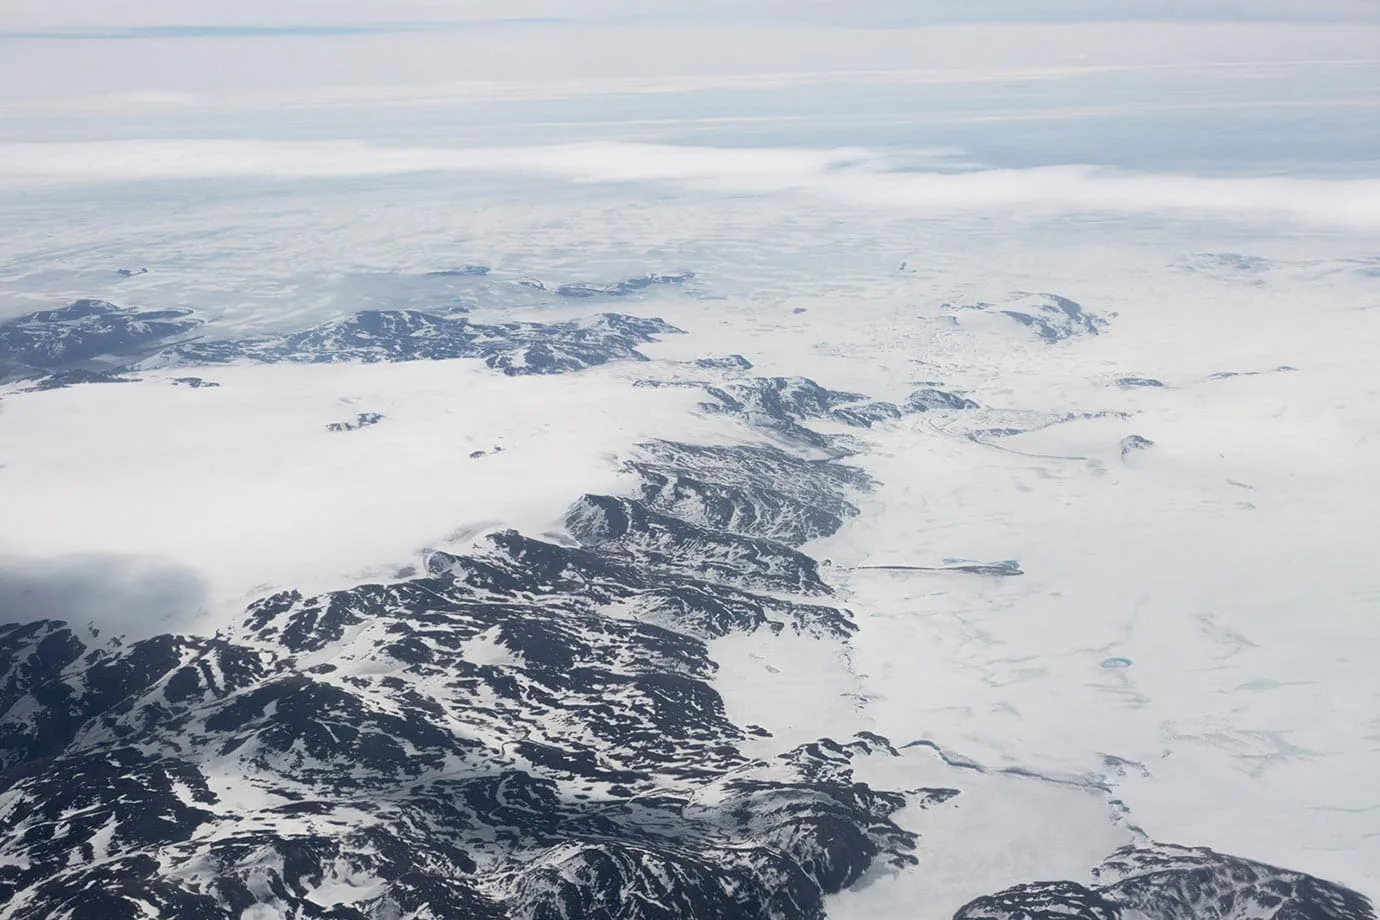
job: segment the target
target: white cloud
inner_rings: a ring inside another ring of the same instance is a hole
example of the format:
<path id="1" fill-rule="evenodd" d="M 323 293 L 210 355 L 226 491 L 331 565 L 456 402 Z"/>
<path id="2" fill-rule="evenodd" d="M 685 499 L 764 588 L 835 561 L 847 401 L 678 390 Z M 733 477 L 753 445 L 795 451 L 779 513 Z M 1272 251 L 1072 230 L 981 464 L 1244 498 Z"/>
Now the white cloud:
<path id="1" fill-rule="evenodd" d="M 742 22 L 662 20 L 456 26 L 391 34 L 337 34 L 309 28 L 271 36 L 202 29 L 179 33 L 155 32 L 137 40 L 25 41 L 0 36 L 0 105 L 26 105 L 44 116 L 68 110 L 74 100 L 128 92 L 172 91 L 220 101 L 241 101 L 270 106 L 326 95 L 362 95 L 401 88 L 413 96 L 421 89 L 470 83 L 577 85 L 594 92 L 609 81 L 693 85 L 696 81 L 814 75 L 891 74 L 908 83 L 916 72 L 975 78 L 1100 68 L 1166 68 L 1207 65 L 1252 66 L 1283 62 L 1376 60 L 1380 31 L 1373 24 L 1200 22 L 953 24 L 926 27 L 872 28 L 863 20 L 835 24 L 771 17 Z M 18 26 L 0 22 L 0 33 Z M 124 22 L 109 34 L 123 34 Z"/>
<path id="2" fill-rule="evenodd" d="M 285 142 L 232 140 L 137 140 L 104 142 L 0 145 L 0 171 L 11 183 L 66 184 L 168 180 L 345 178 L 423 173 L 483 173 L 544 176 L 589 183 L 661 182 L 749 193 L 807 192 L 862 206 L 902 208 L 919 212 L 1012 211 L 1045 215 L 1097 213 L 1210 215 L 1220 217 L 1277 216 L 1325 226 L 1380 227 L 1380 179 L 1336 180 L 1281 177 L 1218 177 L 1116 171 L 1087 165 L 955 172 L 922 171 L 861 149 L 718 148 L 618 143 L 599 143 L 503 148 L 387 147 L 348 141 Z"/>

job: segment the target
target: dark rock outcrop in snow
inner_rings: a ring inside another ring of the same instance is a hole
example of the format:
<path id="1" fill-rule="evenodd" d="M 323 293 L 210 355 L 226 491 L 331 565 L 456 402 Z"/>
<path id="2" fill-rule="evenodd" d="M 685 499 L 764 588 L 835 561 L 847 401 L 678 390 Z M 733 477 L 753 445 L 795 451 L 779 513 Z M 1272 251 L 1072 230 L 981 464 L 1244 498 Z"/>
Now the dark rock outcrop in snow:
<path id="1" fill-rule="evenodd" d="M 242 360 L 264 363 L 392 362 L 474 357 L 509 375 L 552 374 L 578 370 L 615 360 L 646 360 L 636 349 L 662 335 L 681 331 L 660 319 L 605 313 L 557 323 L 515 322 L 476 324 L 460 313 L 436 314 L 412 310 L 366 310 L 298 332 L 243 339 L 186 339 L 202 325 L 185 310 L 141 311 L 85 299 L 62 309 L 36 312 L 0 324 L 0 380 L 36 376 L 47 372 L 96 373 L 81 365 L 99 360 L 107 372 L 121 365 L 151 368 L 213 365 Z"/>
<path id="2" fill-rule="evenodd" d="M 1042 882 L 1023 884 L 969 903 L 955 915 L 955 920 L 1157 920 L 1372 920 L 1376 916 L 1368 900 L 1356 892 L 1307 875 L 1221 854 L 1208 849 L 1151 844 L 1120 849 L 1093 871 L 1095 883 L 1091 888 L 1074 882 Z"/>
<path id="3" fill-rule="evenodd" d="M 757 377 L 730 382 L 721 386 L 703 385 L 711 400 L 699 404 L 702 410 L 734 415 L 754 427 L 771 431 L 783 438 L 823 449 L 832 449 L 834 440 L 807 427 L 803 423 L 810 420 L 828 420 L 859 428 L 867 428 L 879 422 L 901 417 L 901 411 L 893 404 L 874 401 L 862 394 L 827 389 L 806 377 Z"/>
<path id="4" fill-rule="evenodd" d="M 748 370 L 754 366 L 751 361 L 739 354 L 733 354 L 721 357 L 706 357 L 697 359 L 693 362 L 698 368 L 707 369 Z"/>
<path id="5" fill-rule="evenodd" d="M 375 412 L 363 412 L 357 414 L 354 419 L 348 421 L 329 423 L 326 427 L 328 431 L 335 432 L 353 431 L 376 424 L 384 419 L 383 414 Z"/>
<path id="6" fill-rule="evenodd" d="M 861 471 L 768 448 L 651 442 L 630 466 L 644 484 L 640 500 L 586 495 L 570 513 L 570 531 L 584 546 L 557 545 L 505 530 L 473 554 L 431 553 L 423 574 L 311 596 L 289 590 L 261 600 L 214 638 L 166 636 L 127 645 L 101 645 L 55 621 L 0 628 L 0 901 L 12 920 L 165 916 L 238 920 L 258 909 L 300 918 L 541 918 L 657 920 L 685 917 L 823 918 L 823 897 L 855 882 L 874 864 L 908 865 L 914 840 L 889 819 L 906 801 L 855 781 L 851 759 L 890 747 L 876 737 L 806 745 L 768 760 L 751 760 L 739 749 L 747 734 L 726 717 L 704 639 L 737 631 L 793 629 L 832 641 L 853 629 L 847 611 L 777 597 L 768 590 L 827 594 L 813 560 L 790 545 L 834 531 L 853 510 L 844 493 L 869 485 Z"/>
<path id="7" fill-rule="evenodd" d="M 1076 301 L 1057 295 L 1047 294 L 1041 296 L 1044 300 L 1030 305 L 1024 310 L 1001 310 L 1003 314 L 1021 324 L 1030 328 L 1045 341 L 1053 343 L 1081 335 L 1097 335 L 1108 326 L 1108 322 L 1102 318 L 1087 312 Z"/>
<path id="8" fill-rule="evenodd" d="M 1153 446 L 1154 442 L 1147 438 L 1137 435 L 1130 435 L 1123 438 L 1120 443 L 1120 453 L 1123 459 L 1138 451 L 1144 450 Z"/>
<path id="9" fill-rule="evenodd" d="M 151 902 L 168 916 L 237 919 L 258 903 L 292 916 L 445 917 L 599 916 L 614 905 L 625 917 L 736 916 L 820 917 L 822 895 L 850 884 L 875 860 L 907 861 L 912 839 L 887 819 L 903 800 L 854 783 L 846 760 L 798 750 L 773 761 L 750 761 L 737 752 L 741 737 L 706 680 L 714 669 L 700 640 L 664 628 L 609 616 L 535 589 L 501 594 L 435 575 L 399 584 L 364 586 L 313 598 L 291 592 L 254 604 L 245 620 L 214 641 L 162 637 L 122 649 L 91 647 L 59 623 L 0 629 L 0 671 L 7 699 L 0 751 L 10 768 L 1 778 L 0 897 L 10 918 L 140 917 Z M 336 913 L 321 913 L 321 898 L 338 897 Z"/>
<path id="10" fill-rule="evenodd" d="M 675 274 L 661 274 L 653 273 L 629 278 L 610 284 L 598 285 L 580 282 L 560 285 L 554 291 L 560 296 L 570 298 L 613 297 L 624 297 L 654 286 L 665 285 L 683 285 L 696 277 L 692 271 Z"/>
<path id="11" fill-rule="evenodd" d="M 1287 373 L 1296 371 L 1297 368 L 1286 365 L 1282 365 L 1270 370 L 1229 371 L 1215 372 L 1208 375 L 1208 379 L 1213 380 L 1220 380 L 1246 376 L 1257 376 L 1269 373 Z"/>
<path id="12" fill-rule="evenodd" d="M 174 347 L 145 362 L 145 366 L 196 366 L 244 360 L 266 363 L 392 362 L 476 357 L 509 375 L 552 374 L 577 370 L 618 359 L 645 360 L 635 347 L 653 341 L 656 335 L 680 332 L 664 321 L 608 313 L 561 323 L 525 323 L 477 324 L 462 316 L 441 315 L 408 310 L 365 311 L 300 332 L 280 336 L 241 340 L 192 342 Z"/>
<path id="13" fill-rule="evenodd" d="M 912 392 L 901 406 L 906 413 L 916 413 L 934 410 L 962 410 L 979 408 L 978 403 L 960 394 L 931 387 L 925 387 Z"/>
<path id="14" fill-rule="evenodd" d="M 123 307 L 101 300 L 85 299 L 57 309 L 38 311 L 0 322 L 0 365 L 9 379 L 40 375 L 43 371 L 86 370 L 76 365 L 104 360 L 108 369 L 120 358 L 128 359 L 144 355 L 172 339 L 186 336 L 201 324 L 186 310 L 141 310 Z"/>
<path id="15" fill-rule="evenodd" d="M 822 596 L 831 592 L 819 578 L 816 562 L 804 554 L 776 541 L 701 527 L 672 516 L 657 513 L 636 500 L 587 494 L 571 509 L 566 519 L 567 530 L 584 546 L 617 553 L 638 568 L 654 571 L 665 571 L 743 588 Z"/>
<path id="16" fill-rule="evenodd" d="M 703 446 L 656 440 L 642 445 L 642 455 L 628 464 L 642 479 L 642 500 L 651 508 L 700 525 L 720 530 L 768 537 L 795 546 L 814 538 L 832 534 L 859 511 L 845 496 L 847 490 L 865 490 L 872 484 L 863 471 L 837 463 L 809 461 L 777 448 L 762 446 Z"/>
<path id="17" fill-rule="evenodd" d="M 1014 300 L 1005 304 L 982 302 L 959 305 L 945 304 L 956 310 L 995 311 L 1028 328 L 1043 340 L 1052 344 L 1083 335 L 1097 335 L 1109 327 L 1109 320 L 1085 310 L 1082 305 L 1071 299 L 1055 294 L 1017 294 Z"/>

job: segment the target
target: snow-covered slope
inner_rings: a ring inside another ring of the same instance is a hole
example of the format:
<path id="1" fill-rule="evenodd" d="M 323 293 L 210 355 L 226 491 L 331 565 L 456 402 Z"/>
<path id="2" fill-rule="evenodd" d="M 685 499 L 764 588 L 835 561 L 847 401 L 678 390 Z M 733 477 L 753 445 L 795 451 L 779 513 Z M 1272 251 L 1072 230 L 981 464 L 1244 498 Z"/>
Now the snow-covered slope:
<path id="1" fill-rule="evenodd" d="M 145 353 L 167 342 L 189 335 L 199 324 L 189 310 L 140 310 L 93 299 L 81 299 L 63 307 L 37 311 L 0 322 L 0 383 L 15 377 L 36 376 L 55 371 L 81 372 L 91 362 L 109 364 Z"/>
<path id="2" fill-rule="evenodd" d="M 82 637 L 58 621 L 4 627 L 3 798 L 6 917 L 272 916 L 447 917 L 820 916 L 823 896 L 855 881 L 875 862 L 910 863 L 913 838 L 887 819 L 906 799 L 853 781 L 848 759 L 888 747 L 882 739 L 793 749 L 763 761 L 742 754 L 743 731 L 724 716 L 703 638 L 728 632 L 791 629 L 821 642 L 839 642 L 851 628 L 847 612 L 791 599 L 828 593 L 813 560 L 774 538 L 781 497 L 771 476 L 788 474 L 796 501 L 848 509 L 844 491 L 867 483 L 854 470 L 764 447 L 705 447 L 655 442 L 643 448 L 658 468 L 647 480 L 649 502 L 661 506 L 666 477 L 733 489 L 739 516 L 715 530 L 626 499 L 586 495 L 568 512 L 568 528 L 588 549 L 546 542 L 507 529 L 490 534 L 474 554 L 431 553 L 421 576 L 310 596 L 292 590 L 263 599 L 213 638 L 162 636 L 124 646 Z M 690 517 L 705 519 L 716 505 L 709 492 L 679 498 Z M 716 481 L 737 455 L 731 484 Z M 835 516 L 815 525 L 831 533 L 842 521 Z"/>

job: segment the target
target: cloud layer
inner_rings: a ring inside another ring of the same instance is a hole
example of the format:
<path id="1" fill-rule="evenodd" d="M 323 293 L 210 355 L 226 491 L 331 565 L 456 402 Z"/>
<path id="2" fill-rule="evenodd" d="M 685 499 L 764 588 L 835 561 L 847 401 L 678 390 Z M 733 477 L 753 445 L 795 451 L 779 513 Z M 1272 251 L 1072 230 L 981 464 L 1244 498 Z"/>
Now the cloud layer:
<path id="1" fill-rule="evenodd" d="M 597 143 L 505 148 L 388 147 L 348 141 L 138 140 L 82 143 L 0 144 L 0 173 L 12 184 L 77 184 L 171 180 L 353 178 L 428 173 L 468 173 L 547 177 L 585 183 L 655 182 L 741 193 L 810 193 L 861 206 L 899 207 L 925 213 L 1004 212 L 1053 216 L 1069 214 L 1194 215 L 1253 218 L 1273 217 L 1344 228 L 1380 228 L 1380 179 L 1335 180 L 1282 177 L 1213 177 L 1157 173 L 1132 173 L 1079 165 L 1001 170 L 921 171 L 862 149 L 724 148 L 616 143 Z"/>
<path id="2" fill-rule="evenodd" d="M 137 639 L 179 627 L 197 615 L 204 591 L 203 583 L 193 571 L 182 565 L 159 559 L 108 554 L 88 553 L 46 558 L 0 555 L 0 624 L 46 619 L 61 620 L 78 627 L 91 626 Z"/>

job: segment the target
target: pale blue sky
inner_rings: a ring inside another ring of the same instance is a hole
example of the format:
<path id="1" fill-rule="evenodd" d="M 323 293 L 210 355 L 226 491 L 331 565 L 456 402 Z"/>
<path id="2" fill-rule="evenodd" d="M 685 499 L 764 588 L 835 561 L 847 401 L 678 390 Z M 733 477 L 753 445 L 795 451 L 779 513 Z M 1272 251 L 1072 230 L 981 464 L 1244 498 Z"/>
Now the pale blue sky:
<path id="1" fill-rule="evenodd" d="M 300 141 L 349 139 L 383 145 L 504 146 L 595 141 L 713 145 L 953 150 L 952 162 L 1005 168 L 1087 163 L 1133 169 L 1365 177 L 1380 167 L 1380 0 L 654 0 L 234 0 L 10 0 L 0 3 L 0 143 L 176 138 Z"/>
<path id="2" fill-rule="evenodd" d="M 12 0 L 0 6 L 0 32 L 52 32 L 87 29 L 116 31 L 149 26 L 255 27 L 292 25 L 311 29 L 370 24 L 372 28 L 431 22 L 437 29 L 482 20 L 651 21 L 723 21 L 830 22 L 857 25 L 915 26 L 940 22 L 1099 21 L 1135 20 L 1318 21 L 1380 21 L 1380 5 L 1372 0 L 963 0 L 663 0 L 329 0 L 98 0 Z"/>

